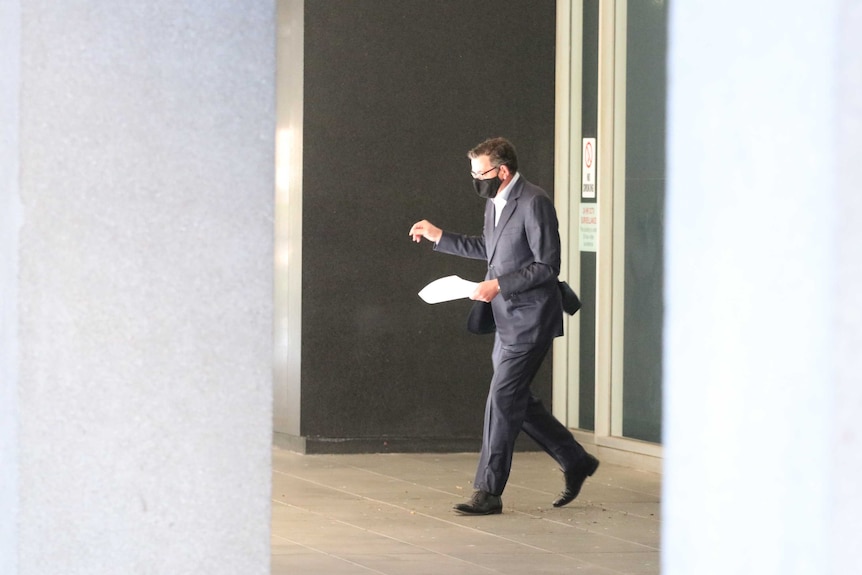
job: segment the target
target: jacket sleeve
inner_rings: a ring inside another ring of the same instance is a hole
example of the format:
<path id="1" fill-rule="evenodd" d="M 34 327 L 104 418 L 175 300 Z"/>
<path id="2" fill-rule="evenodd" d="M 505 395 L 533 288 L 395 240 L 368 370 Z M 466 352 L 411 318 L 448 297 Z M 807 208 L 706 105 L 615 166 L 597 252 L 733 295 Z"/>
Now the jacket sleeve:
<path id="1" fill-rule="evenodd" d="M 439 252 L 468 258 L 486 260 L 486 251 L 485 240 L 483 236 L 469 236 L 447 232 L 444 231 L 439 241 L 433 249 Z"/>

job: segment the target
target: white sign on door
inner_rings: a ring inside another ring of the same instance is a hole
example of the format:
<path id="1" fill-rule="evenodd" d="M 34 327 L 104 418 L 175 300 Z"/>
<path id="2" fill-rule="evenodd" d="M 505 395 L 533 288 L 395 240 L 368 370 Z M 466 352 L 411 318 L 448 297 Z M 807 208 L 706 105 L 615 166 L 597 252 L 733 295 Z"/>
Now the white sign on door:
<path id="1" fill-rule="evenodd" d="M 598 205 L 595 203 L 586 203 L 580 205 L 579 232 L 579 241 L 580 251 L 585 252 L 597 252 L 598 242 Z"/>
<path id="2" fill-rule="evenodd" d="M 596 198 L 596 138 L 583 138 L 582 163 L 582 198 Z"/>

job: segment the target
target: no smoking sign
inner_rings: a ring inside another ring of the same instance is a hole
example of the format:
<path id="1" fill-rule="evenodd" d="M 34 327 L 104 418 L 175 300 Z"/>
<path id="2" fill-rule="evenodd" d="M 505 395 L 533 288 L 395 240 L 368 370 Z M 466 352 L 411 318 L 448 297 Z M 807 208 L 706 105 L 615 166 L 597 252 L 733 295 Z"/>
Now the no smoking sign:
<path id="1" fill-rule="evenodd" d="M 583 161 L 582 172 L 582 198 L 596 198 L 596 193 L 595 165 L 596 155 L 595 151 L 596 145 L 596 138 L 584 138 L 582 156 Z"/>

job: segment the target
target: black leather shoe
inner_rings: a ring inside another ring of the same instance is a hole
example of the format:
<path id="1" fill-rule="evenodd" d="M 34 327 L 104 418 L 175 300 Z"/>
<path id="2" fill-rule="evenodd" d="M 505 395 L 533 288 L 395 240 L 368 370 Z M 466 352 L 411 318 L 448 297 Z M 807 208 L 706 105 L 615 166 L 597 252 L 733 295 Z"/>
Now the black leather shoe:
<path id="1" fill-rule="evenodd" d="M 452 508 L 457 512 L 464 515 L 489 515 L 502 513 L 502 501 L 500 496 L 494 495 L 478 489 L 473 495 L 470 502 L 457 504 Z"/>
<path id="2" fill-rule="evenodd" d="M 593 475 L 599 465 L 599 460 L 587 453 L 583 462 L 577 469 L 565 473 L 565 489 L 553 503 L 553 507 L 561 507 L 571 502 L 577 497 L 586 478 Z"/>

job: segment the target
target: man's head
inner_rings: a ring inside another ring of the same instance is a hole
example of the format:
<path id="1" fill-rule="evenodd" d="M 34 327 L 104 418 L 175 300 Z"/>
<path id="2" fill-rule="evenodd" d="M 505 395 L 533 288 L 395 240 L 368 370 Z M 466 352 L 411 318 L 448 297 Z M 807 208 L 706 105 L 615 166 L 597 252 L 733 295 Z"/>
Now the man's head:
<path id="1" fill-rule="evenodd" d="M 517 156 L 514 146 L 507 140 L 501 137 L 487 139 L 469 151 L 467 155 L 472 160 L 482 156 L 487 156 L 490 165 L 495 167 L 505 165 L 512 174 L 516 173 L 518 169 Z"/>
<path id="2" fill-rule="evenodd" d="M 499 137 L 486 140 L 473 148 L 467 154 L 471 162 L 471 173 L 474 179 L 474 187 L 479 195 L 486 198 L 494 197 L 499 189 L 506 186 L 512 179 L 517 171 L 517 157 L 514 147 L 508 140 Z"/>

